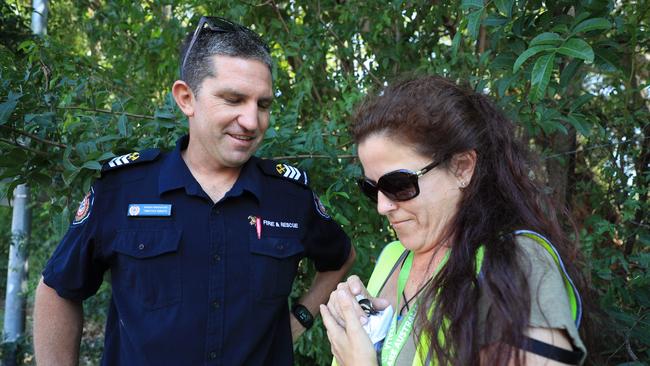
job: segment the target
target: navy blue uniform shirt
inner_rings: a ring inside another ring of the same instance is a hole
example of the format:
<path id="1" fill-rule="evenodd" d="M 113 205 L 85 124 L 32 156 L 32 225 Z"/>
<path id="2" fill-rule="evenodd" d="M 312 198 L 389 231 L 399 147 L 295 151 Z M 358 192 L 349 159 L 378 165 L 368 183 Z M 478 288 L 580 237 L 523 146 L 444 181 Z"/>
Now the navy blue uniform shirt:
<path id="1" fill-rule="evenodd" d="M 105 271 L 110 270 L 112 293 L 106 328 L 102 365 L 290 365 L 294 362 L 287 301 L 300 258 L 309 257 L 319 271 L 337 270 L 345 263 L 350 251 L 349 238 L 324 210 L 320 202 L 308 187 L 306 173 L 290 166 L 253 157 L 244 165 L 234 187 L 215 205 L 191 174 L 180 154 L 190 140 L 184 136 L 171 153 L 159 154 L 157 150 L 147 150 L 113 159 L 105 167 L 102 175 L 82 202 L 74 220 L 43 272 L 44 282 L 64 298 L 82 300 L 94 294 L 99 288 Z"/>

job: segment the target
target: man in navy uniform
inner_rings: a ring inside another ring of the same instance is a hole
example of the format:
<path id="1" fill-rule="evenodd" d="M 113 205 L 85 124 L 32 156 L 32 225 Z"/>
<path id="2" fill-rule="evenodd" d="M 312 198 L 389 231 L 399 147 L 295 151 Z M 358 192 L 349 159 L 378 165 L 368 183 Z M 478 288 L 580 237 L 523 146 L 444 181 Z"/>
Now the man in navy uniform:
<path id="1" fill-rule="evenodd" d="M 313 321 L 313 316 L 353 263 L 354 251 L 346 234 L 328 215 L 316 195 L 310 190 L 306 173 L 289 165 L 253 157 L 268 127 L 273 93 L 269 49 L 253 31 L 220 18 L 203 17 L 194 33 L 184 42 L 180 79 L 173 84 L 172 94 L 183 113 L 189 118 L 189 135 L 179 140 L 175 150 L 164 154 L 154 148 L 117 157 L 103 166 L 102 175 L 82 201 L 69 230 L 47 264 L 36 292 L 34 316 L 34 342 L 37 365 L 77 365 L 83 320 L 82 301 L 97 292 L 106 271 L 110 271 L 112 294 L 106 328 L 102 365 L 292 365 L 292 343 Z M 318 272 L 310 289 L 290 311 L 287 301 L 299 261 L 305 256 L 313 261 Z"/>

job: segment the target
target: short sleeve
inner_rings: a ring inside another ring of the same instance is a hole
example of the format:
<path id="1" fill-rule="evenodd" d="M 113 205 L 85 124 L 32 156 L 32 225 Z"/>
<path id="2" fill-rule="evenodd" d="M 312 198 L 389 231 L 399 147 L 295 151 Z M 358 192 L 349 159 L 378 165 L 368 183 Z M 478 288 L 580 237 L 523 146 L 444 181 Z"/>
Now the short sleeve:
<path id="1" fill-rule="evenodd" d="M 549 252 L 541 245 L 530 238 L 518 235 L 517 240 L 520 250 L 520 262 L 527 274 L 531 301 L 530 326 L 534 327 L 564 329 L 569 335 L 574 346 L 586 353 L 586 349 L 580 337 L 571 313 L 571 308 L 563 277 L 557 265 Z"/>
<path id="2" fill-rule="evenodd" d="M 312 193 L 313 199 L 308 210 L 307 226 L 303 244 L 305 248 L 305 255 L 314 262 L 316 268 L 319 272 L 336 270 L 340 269 L 347 259 L 350 253 L 351 248 L 350 239 L 339 225 L 330 216 L 316 194 Z"/>
<path id="3" fill-rule="evenodd" d="M 96 234 L 98 221 L 97 197 L 94 186 L 82 200 L 71 224 L 67 232 L 48 261 L 42 274 L 44 283 L 55 290 L 61 297 L 73 300 L 83 300 L 93 295 L 98 290 L 107 267 L 102 261 L 98 260 L 98 239 Z"/>

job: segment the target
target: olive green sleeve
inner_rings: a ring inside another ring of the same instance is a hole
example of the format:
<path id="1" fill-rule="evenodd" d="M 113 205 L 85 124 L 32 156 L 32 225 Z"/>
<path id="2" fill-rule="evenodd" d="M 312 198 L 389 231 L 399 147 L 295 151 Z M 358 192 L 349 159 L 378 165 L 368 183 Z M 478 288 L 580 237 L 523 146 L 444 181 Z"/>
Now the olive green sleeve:
<path id="1" fill-rule="evenodd" d="M 524 236 L 517 236 L 516 241 L 519 251 L 518 261 L 526 276 L 529 287 L 531 303 L 529 327 L 552 328 L 565 330 L 575 348 L 582 350 L 585 355 L 586 350 L 572 317 L 569 301 L 562 274 L 554 260 L 544 247 L 532 239 Z M 498 341 L 498 334 L 485 331 L 492 328 L 489 319 L 489 312 L 491 301 L 483 290 L 481 292 L 479 302 L 479 315 L 478 320 L 480 344 L 485 345 Z"/>

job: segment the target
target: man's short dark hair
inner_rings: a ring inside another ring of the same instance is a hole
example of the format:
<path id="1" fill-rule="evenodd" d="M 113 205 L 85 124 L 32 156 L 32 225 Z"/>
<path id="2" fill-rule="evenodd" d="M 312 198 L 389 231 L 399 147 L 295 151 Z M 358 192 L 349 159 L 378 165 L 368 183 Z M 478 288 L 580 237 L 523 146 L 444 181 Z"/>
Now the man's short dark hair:
<path id="1" fill-rule="evenodd" d="M 203 28 L 192 47 L 183 68 L 183 60 L 195 32 L 190 32 L 186 37 L 181 47 L 180 58 L 182 80 L 186 82 L 194 93 L 198 94 L 202 81 L 207 77 L 215 77 L 213 64 L 211 58 L 216 55 L 229 56 L 260 61 L 268 67 L 272 73 L 272 61 L 266 44 L 256 33 L 243 27 L 226 32 L 211 31 L 207 26 Z"/>

